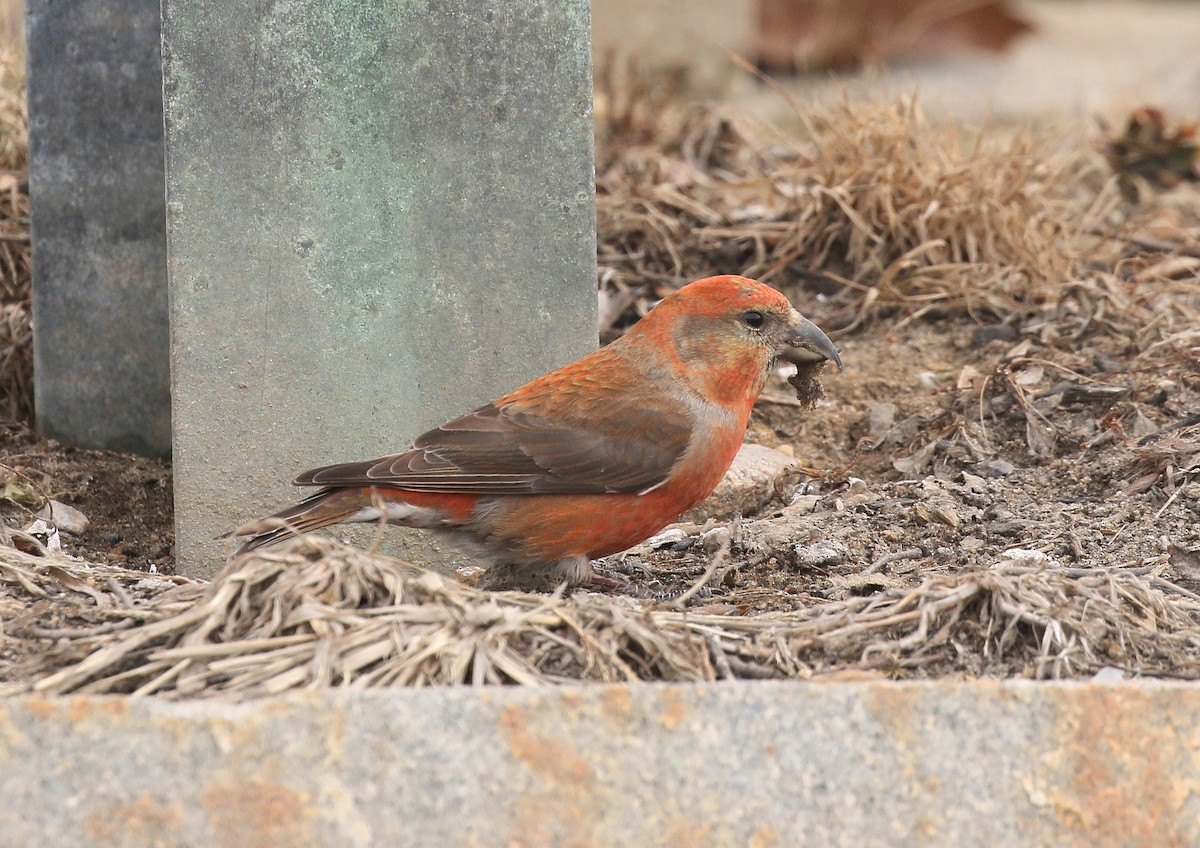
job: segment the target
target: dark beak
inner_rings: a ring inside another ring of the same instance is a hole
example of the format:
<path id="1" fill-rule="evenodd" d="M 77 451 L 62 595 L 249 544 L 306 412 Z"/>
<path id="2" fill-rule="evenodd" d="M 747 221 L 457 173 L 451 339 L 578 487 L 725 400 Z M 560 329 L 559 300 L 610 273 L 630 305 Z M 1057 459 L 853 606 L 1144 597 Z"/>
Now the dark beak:
<path id="1" fill-rule="evenodd" d="M 830 339 L 817 326 L 807 319 L 801 318 L 799 323 L 792 327 L 792 335 L 788 340 L 788 344 L 779 351 L 778 358 L 800 366 L 817 364 L 826 360 L 833 361 L 841 370 L 842 364 L 838 351 Z"/>

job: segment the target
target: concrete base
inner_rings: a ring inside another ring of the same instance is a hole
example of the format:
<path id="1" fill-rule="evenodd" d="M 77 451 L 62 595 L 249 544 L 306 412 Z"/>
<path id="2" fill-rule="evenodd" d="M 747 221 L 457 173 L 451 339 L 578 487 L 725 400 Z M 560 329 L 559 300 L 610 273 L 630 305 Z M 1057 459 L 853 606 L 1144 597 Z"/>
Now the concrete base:
<path id="1" fill-rule="evenodd" d="M 242 704 L 101 698 L 13 699 L 0 704 L 0 846 L 553 846 L 882 846 L 921 845 L 1188 846 L 1200 844 L 1200 686 L 1173 683 L 1097 684 L 855 682 L 621 686 L 553 689 L 318 691 Z"/>

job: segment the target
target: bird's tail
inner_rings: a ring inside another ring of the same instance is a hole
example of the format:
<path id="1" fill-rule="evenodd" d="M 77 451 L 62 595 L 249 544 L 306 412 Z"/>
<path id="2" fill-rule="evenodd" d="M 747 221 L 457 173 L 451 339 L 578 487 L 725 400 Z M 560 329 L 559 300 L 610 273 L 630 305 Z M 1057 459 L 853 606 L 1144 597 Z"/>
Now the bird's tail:
<path id="1" fill-rule="evenodd" d="M 240 555 L 315 530 L 336 524 L 359 520 L 364 507 L 370 504 L 369 496 L 359 489 L 327 488 L 319 491 L 297 504 L 267 517 L 250 521 L 218 539 L 245 538 L 244 542 L 234 555 Z"/>

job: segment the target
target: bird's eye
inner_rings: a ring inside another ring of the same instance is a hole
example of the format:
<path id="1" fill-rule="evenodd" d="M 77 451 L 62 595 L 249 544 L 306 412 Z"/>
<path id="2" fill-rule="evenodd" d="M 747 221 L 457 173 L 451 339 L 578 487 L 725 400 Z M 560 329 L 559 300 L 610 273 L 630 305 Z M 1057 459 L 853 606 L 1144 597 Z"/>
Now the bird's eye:
<path id="1" fill-rule="evenodd" d="M 752 328 L 758 328 L 762 326 L 765 319 L 763 313 L 753 310 L 743 312 L 742 319 L 746 325 Z"/>

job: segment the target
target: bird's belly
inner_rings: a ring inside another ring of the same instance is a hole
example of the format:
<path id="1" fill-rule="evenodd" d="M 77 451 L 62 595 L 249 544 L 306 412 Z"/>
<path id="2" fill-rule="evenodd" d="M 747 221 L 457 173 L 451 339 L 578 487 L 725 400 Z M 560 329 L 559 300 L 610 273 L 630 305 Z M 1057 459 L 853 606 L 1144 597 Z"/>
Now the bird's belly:
<path id="1" fill-rule="evenodd" d="M 516 562 L 545 562 L 580 556 L 595 558 L 624 550 L 644 540 L 674 520 L 681 511 L 651 494 L 641 496 L 634 494 L 502 496 L 480 505 L 480 529 L 484 530 L 483 545 L 502 558 Z"/>
<path id="2" fill-rule="evenodd" d="M 501 496 L 483 499 L 475 510 L 484 546 L 517 561 L 549 561 L 578 556 L 597 558 L 622 551 L 649 538 L 707 497 L 725 473 L 740 443 L 740 437 L 729 450 L 710 455 L 710 461 L 689 469 L 686 464 L 675 472 L 665 485 L 645 493 L 562 495 Z"/>

